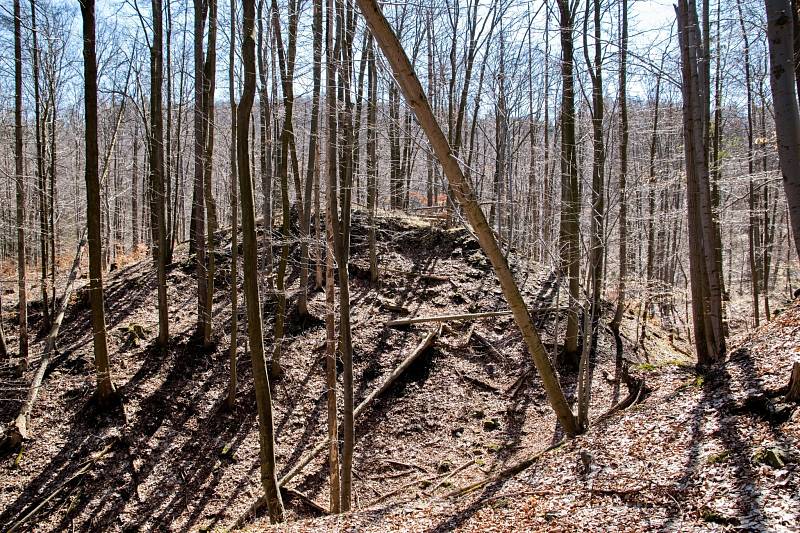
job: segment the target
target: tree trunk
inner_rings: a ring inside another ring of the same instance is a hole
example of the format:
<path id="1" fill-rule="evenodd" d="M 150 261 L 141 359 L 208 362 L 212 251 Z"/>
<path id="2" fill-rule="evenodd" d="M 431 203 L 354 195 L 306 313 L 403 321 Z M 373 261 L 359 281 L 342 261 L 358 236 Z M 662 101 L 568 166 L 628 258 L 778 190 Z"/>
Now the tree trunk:
<path id="1" fill-rule="evenodd" d="M 41 292 L 42 297 L 43 329 L 49 328 L 50 319 L 49 315 L 48 272 L 48 229 L 47 218 L 48 204 L 45 165 L 45 125 L 41 113 L 42 104 L 40 90 L 40 55 L 36 17 L 36 5 L 35 0 L 30 0 L 31 16 L 32 51 L 32 68 L 34 91 L 36 162 L 36 175 L 39 191 L 38 197 L 39 201 L 40 242 Z"/>
<path id="2" fill-rule="evenodd" d="M 317 154 L 319 114 L 319 103 L 321 87 L 322 26 L 322 4 L 315 1 L 313 16 L 313 80 L 312 103 L 310 122 L 310 133 L 306 174 L 305 188 L 303 196 L 304 205 L 302 210 L 301 231 L 300 270 L 298 310 L 301 315 L 308 315 L 307 303 L 308 293 L 309 261 L 309 244 L 311 237 L 310 229 L 312 189 L 317 162 Z"/>
<path id="3" fill-rule="evenodd" d="M 768 25 L 767 32 L 770 56 L 770 80 L 775 110 L 775 122 L 780 166 L 783 179 L 784 190 L 789 208 L 789 215 L 796 253 L 800 256 L 800 112 L 794 77 L 788 74 L 794 72 L 792 12 L 789 0 L 765 0 Z"/>
<path id="4" fill-rule="evenodd" d="M 212 180 L 214 163 L 213 158 L 215 124 L 214 120 L 215 112 L 216 58 L 217 10 L 217 0 L 207 0 L 208 14 L 208 35 L 207 50 L 203 73 L 204 88 L 203 103 L 204 125 L 205 131 L 204 136 L 205 146 L 203 176 L 204 198 L 207 217 L 206 223 L 207 239 L 206 251 L 207 267 L 206 274 L 207 278 L 206 287 L 207 292 L 203 330 L 203 344 L 208 347 L 211 343 L 214 290 L 214 280 L 216 271 L 215 256 L 215 234 L 218 228 L 217 209 L 213 193 Z"/>
<path id="5" fill-rule="evenodd" d="M 235 406 L 237 383 L 237 354 L 238 332 L 238 209 L 237 136 L 237 106 L 234 87 L 235 77 L 235 51 L 237 27 L 236 22 L 236 0 L 230 0 L 231 19 L 230 34 L 229 77 L 229 95 L 231 110 L 231 143 L 230 154 L 231 174 L 230 178 L 231 238 L 231 266 L 230 281 L 231 315 L 229 361 L 230 376 L 227 401 L 228 410 L 233 410 Z M 249 113 L 246 120 L 250 121 Z"/>
<path id="6" fill-rule="evenodd" d="M 74 283 L 80 270 L 80 265 L 86 243 L 85 230 L 80 237 L 72 267 L 69 273 L 63 296 L 54 315 L 52 327 L 45 341 L 45 345 L 38 368 L 33 378 L 25 401 L 13 425 L 7 433 L 5 442 L 0 447 L 13 449 L 19 446 L 23 441 L 30 438 L 29 423 L 30 416 L 40 390 L 53 352 L 55 348 L 57 337 L 74 287 Z"/>
<path id="7" fill-rule="evenodd" d="M 703 111 L 704 99 L 709 87 L 703 83 L 702 63 L 709 58 L 698 55 L 703 53 L 697 33 L 697 19 L 693 1 L 681 0 L 677 8 L 681 49 L 682 53 L 684 137 L 687 179 L 687 201 L 693 317 L 693 321 L 698 362 L 701 366 L 714 363 L 724 356 L 725 350 L 721 305 L 720 277 L 717 271 L 717 245 L 712 213 L 708 163 L 707 138 L 704 134 L 707 118 Z"/>
<path id="8" fill-rule="evenodd" d="M 284 510 L 276 475 L 272 402 L 269 379 L 267 374 L 263 338 L 263 328 L 258 281 L 258 266 L 253 185 L 250 162 L 248 130 L 256 86 L 255 35 L 255 0 L 242 0 L 243 22 L 242 54 L 244 69 L 244 86 L 237 112 L 237 159 L 242 208 L 244 287 L 247 311 L 247 321 L 259 422 L 261 480 L 268 506 L 271 522 L 275 523 L 284 521 Z"/>
<path id="9" fill-rule="evenodd" d="M 166 348 L 169 337 L 169 305 L 167 299 L 166 263 L 167 247 L 167 240 L 165 214 L 164 171 L 163 99 L 162 95 L 163 77 L 163 11 L 162 0 L 152 0 L 153 34 L 151 53 L 151 80 L 150 113 L 151 122 L 150 135 L 150 171 L 152 188 L 151 190 L 154 200 L 151 204 L 155 210 L 156 230 L 154 237 L 156 252 L 159 328 L 158 341 L 159 347 Z"/>
<path id="10" fill-rule="evenodd" d="M 205 197 L 204 178 L 206 143 L 205 109 L 203 100 L 205 95 L 203 38 L 206 12 L 206 4 L 204 0 L 194 0 L 194 64 L 195 86 L 194 123 L 194 173 L 191 230 L 191 240 L 193 245 L 190 254 L 194 251 L 197 283 L 197 331 L 204 339 L 206 319 L 210 303 L 208 299 L 206 259 L 206 242 Z"/>
<path id="11" fill-rule="evenodd" d="M 569 0 L 558 0 L 561 17 L 562 74 L 561 143 L 562 205 L 560 243 L 562 250 L 562 267 L 567 273 L 570 300 L 563 354 L 565 363 L 574 368 L 578 367 L 578 355 L 580 350 L 578 341 L 579 335 L 578 304 L 580 296 L 579 286 L 580 266 L 579 234 L 580 194 L 579 190 L 576 145 L 573 60 L 573 27 L 575 15 L 571 10 Z"/>
<path id="12" fill-rule="evenodd" d="M 614 332 L 618 332 L 624 312 L 626 289 L 626 282 L 629 259 L 628 255 L 627 186 L 628 156 L 628 143 L 629 133 L 627 103 L 627 88 L 626 84 L 627 70 L 628 31 L 627 0 L 622 0 L 621 9 L 620 53 L 620 64 L 619 68 L 620 76 L 619 90 L 620 110 L 620 137 L 619 152 L 620 164 L 619 185 L 620 197 L 619 220 L 619 270 L 618 293 L 615 314 L 610 326 Z"/>
<path id="13" fill-rule="evenodd" d="M 375 61 L 375 53 L 372 39 L 370 35 L 367 51 L 368 57 L 368 85 L 367 108 L 367 159 L 366 163 L 367 171 L 367 197 L 368 227 L 368 238 L 370 273 L 370 279 L 373 283 L 378 281 L 379 276 L 377 256 L 377 252 L 375 218 L 377 205 L 377 190 L 378 168 L 377 146 L 378 142 L 377 123 L 377 71 Z M 430 155 L 431 175 L 433 171 L 433 159 Z M 433 187 L 431 183 L 429 187 L 429 196 L 432 196 Z"/>
<path id="14" fill-rule="evenodd" d="M 101 233 L 100 181 L 98 173 L 98 143 L 97 70 L 95 22 L 95 0 L 81 0 L 80 5 L 83 23 L 83 44 L 85 99 L 85 149 L 86 153 L 85 174 L 87 201 L 87 222 L 89 253 L 90 301 L 92 321 L 93 341 L 97 381 L 97 397 L 101 405 L 110 402 L 117 393 L 111 377 L 108 352 L 104 305 Z"/>
<path id="15" fill-rule="evenodd" d="M 14 142 L 15 164 L 16 199 L 17 250 L 18 290 L 18 316 L 19 332 L 18 337 L 20 364 L 22 370 L 27 369 L 28 363 L 28 341 L 26 247 L 25 240 L 26 210 L 24 166 L 23 153 L 22 90 L 23 92 L 22 69 L 21 16 L 20 0 L 14 0 L 14 33 L 15 73 L 15 138 Z"/>

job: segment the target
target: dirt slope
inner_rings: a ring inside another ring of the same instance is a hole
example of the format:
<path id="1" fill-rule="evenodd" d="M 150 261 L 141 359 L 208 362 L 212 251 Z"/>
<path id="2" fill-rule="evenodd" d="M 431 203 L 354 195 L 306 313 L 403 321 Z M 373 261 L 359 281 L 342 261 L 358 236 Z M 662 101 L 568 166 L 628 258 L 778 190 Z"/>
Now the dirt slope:
<path id="1" fill-rule="evenodd" d="M 274 529 L 281 531 L 541 531 L 800 531 L 800 408 L 781 402 L 792 360 L 800 350 L 800 304 L 794 304 L 771 322 L 737 344 L 729 359 L 717 369 L 702 376 L 681 362 L 658 357 L 640 366 L 654 390 L 642 403 L 592 428 L 589 433 L 542 457 L 536 464 L 515 477 L 456 499 L 429 499 L 400 506 L 384 505 L 348 515 L 285 525 Z M 267 524 L 263 520 L 253 531 Z"/>
<path id="2" fill-rule="evenodd" d="M 640 406 L 611 418 L 588 434 L 555 451 L 511 481 L 450 502 L 441 496 L 545 448 L 562 437 L 537 379 L 527 372 L 532 366 L 510 316 L 475 322 L 450 324 L 432 348 L 356 423 L 355 493 L 358 512 L 342 517 L 315 518 L 320 513 L 300 498 L 285 497 L 292 530 L 334 530 L 347 524 L 358 530 L 486 529 L 573 529 L 582 523 L 641 527 L 646 516 L 654 527 L 672 517 L 677 528 L 709 526 L 702 518 L 703 497 L 725 520 L 736 513 L 703 491 L 706 470 L 720 469 L 720 476 L 762 471 L 760 464 L 732 469 L 775 433 L 796 450 L 797 420 L 774 427 L 749 414 L 723 415 L 748 387 L 736 380 L 752 377 L 768 390 L 786 377 L 785 361 L 776 374 L 764 374 L 766 363 L 753 354 L 750 364 L 734 356 L 724 370 L 734 378 L 727 392 L 713 375 L 700 384 L 688 369 L 662 362 L 682 358 L 654 325 L 646 354 L 652 361 L 636 370 L 655 389 Z M 0 526 L 12 525 L 54 492 L 59 491 L 24 524 L 38 531 L 88 530 L 205 530 L 230 528 L 260 494 L 255 406 L 243 325 L 239 350 L 240 393 L 235 413 L 223 410 L 227 384 L 229 305 L 229 234 L 220 233 L 214 316 L 217 348 L 204 351 L 192 336 L 195 306 L 193 266 L 182 245 L 168 273 L 172 343 L 167 354 L 151 349 L 157 329 L 155 274 L 148 260 L 111 273 L 106 287 L 114 376 L 124 398 L 126 413 L 100 414 L 89 401 L 94 383 L 88 308 L 79 296 L 69 310 L 59 348 L 33 416 L 34 437 L 19 456 L 4 457 L 0 471 Z M 385 320 L 399 316 L 398 307 L 415 316 L 504 309 L 500 289 L 476 243 L 464 229 L 443 230 L 417 218 L 382 218 L 377 229 L 384 277 L 377 287 L 368 283 L 365 219 L 354 216 L 352 288 L 357 403 L 372 392 L 433 326 L 428 324 L 386 329 Z M 325 436 L 322 322 L 293 320 L 298 254 L 292 247 L 289 335 L 284 344 L 286 376 L 274 385 L 278 464 L 284 473 Z M 598 415 L 625 394 L 616 381 L 612 338 L 601 335 L 592 412 Z M 553 274 L 533 268 L 516 272 L 532 308 L 564 305 Z M 327 476 L 321 459 L 311 463 L 289 486 L 327 507 Z M 776 495 L 797 493 L 793 465 L 774 480 Z M 0 423 L 10 422 L 19 406 L 22 391 L 0 403 Z M 539 320 L 548 344 L 557 325 L 552 313 Z M 324 294 L 315 291 L 309 307 L 321 318 Z M 269 346 L 275 300 L 265 297 Z M 569 397 L 574 393 L 573 378 L 567 372 L 561 376 Z M 765 502 L 761 512 L 770 525 L 779 524 Z M 707 462 L 708 455 L 735 448 L 720 461 Z M 626 357 L 638 358 L 626 339 Z M 589 460 L 581 460 L 581 449 L 590 450 Z M 723 422 L 733 433 L 718 433 Z M 634 493 L 611 494 L 621 487 Z M 267 525 L 260 517 L 255 528 Z"/>

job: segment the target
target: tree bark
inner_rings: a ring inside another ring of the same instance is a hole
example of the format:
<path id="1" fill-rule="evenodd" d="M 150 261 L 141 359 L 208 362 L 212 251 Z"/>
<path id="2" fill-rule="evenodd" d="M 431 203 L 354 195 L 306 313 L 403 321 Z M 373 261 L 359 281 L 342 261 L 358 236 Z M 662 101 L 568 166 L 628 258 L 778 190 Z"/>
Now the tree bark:
<path id="1" fill-rule="evenodd" d="M 558 0 L 561 17 L 562 74 L 561 137 L 562 211 L 561 218 L 560 245 L 562 249 L 562 268 L 566 270 L 568 279 L 570 312 L 568 312 L 563 354 L 565 362 L 574 368 L 578 366 L 579 340 L 578 304 L 580 296 L 579 285 L 580 267 L 579 232 L 580 196 L 578 178 L 575 126 L 574 82 L 573 63 L 573 28 L 575 16 L 568 0 Z"/>
<path id="2" fill-rule="evenodd" d="M 20 0 L 14 0 L 14 34 L 15 76 L 15 131 L 14 138 L 16 197 L 17 253 L 18 289 L 18 319 L 19 329 L 18 338 L 20 366 L 23 371 L 28 368 L 28 331 L 27 308 L 27 281 L 25 232 L 26 216 L 26 196 L 24 170 L 23 149 L 22 93 L 23 89 L 22 72 L 21 15 Z"/>
<path id="3" fill-rule="evenodd" d="M 227 402 L 228 410 L 234 410 L 236 400 L 237 376 L 238 314 L 239 310 L 238 295 L 238 211 L 237 134 L 238 127 L 237 118 L 237 106 L 234 86 L 235 78 L 235 53 L 237 26 L 236 21 L 236 0 L 230 0 L 231 23 L 230 30 L 229 69 L 229 93 L 231 116 L 231 139 L 230 158 L 231 172 L 230 179 L 231 239 L 231 270 L 230 279 L 231 315 L 229 359 L 229 369 L 230 375 Z M 248 114 L 248 123 L 251 118 Z"/>
<path id="4" fill-rule="evenodd" d="M 194 173 L 191 230 L 191 239 L 195 256 L 195 267 L 197 282 L 197 332 L 204 338 L 207 313 L 208 301 L 206 255 L 206 241 L 205 198 L 204 178 L 206 143 L 206 133 L 204 105 L 204 84 L 205 86 L 203 39 L 207 6 L 204 0 L 194 0 L 194 64 L 195 86 L 194 121 Z"/>
<path id="5" fill-rule="evenodd" d="M 95 22 L 95 0 L 79 0 L 83 23 L 83 42 L 85 101 L 85 132 L 86 152 L 85 175 L 87 202 L 87 227 L 88 233 L 90 286 L 89 291 L 92 321 L 93 341 L 97 381 L 97 396 L 100 404 L 109 403 L 116 394 L 110 371 L 105 320 L 103 285 L 100 185 L 98 170 L 98 146 L 97 69 Z"/>
<path id="6" fill-rule="evenodd" d="M 165 211 L 164 175 L 165 177 L 164 156 L 163 99 L 162 95 L 163 77 L 163 11 L 162 0 L 152 0 L 153 36 L 151 47 L 151 80 L 150 113 L 151 124 L 150 131 L 150 171 L 152 188 L 151 190 L 154 200 L 151 204 L 155 210 L 156 230 L 154 237 L 156 253 L 159 332 L 157 341 L 160 347 L 166 348 L 169 337 L 169 305 L 167 299 L 166 261 L 167 249 L 167 240 Z"/>
<path id="7" fill-rule="evenodd" d="M 274 445 L 274 429 L 270 385 L 266 367 L 258 278 L 257 241 L 255 227 L 255 210 L 249 150 L 248 126 L 255 93 L 256 79 L 255 40 L 255 0 L 242 0 L 243 28 L 242 54 L 244 70 L 244 85 L 237 112 L 237 159 L 242 208 L 244 287 L 246 301 L 248 330 L 258 412 L 261 473 L 261 482 L 267 501 L 271 522 L 275 523 L 284 521 L 284 509 L 277 481 Z"/>
<path id="8" fill-rule="evenodd" d="M 775 124 L 777 136 L 778 152 L 784 190 L 788 204 L 795 251 L 800 257 L 800 109 L 796 92 L 795 78 L 790 74 L 794 72 L 794 61 L 792 13 L 789 0 L 765 0 L 768 27 L 767 32 L 770 60 L 770 82 L 775 110 Z"/>

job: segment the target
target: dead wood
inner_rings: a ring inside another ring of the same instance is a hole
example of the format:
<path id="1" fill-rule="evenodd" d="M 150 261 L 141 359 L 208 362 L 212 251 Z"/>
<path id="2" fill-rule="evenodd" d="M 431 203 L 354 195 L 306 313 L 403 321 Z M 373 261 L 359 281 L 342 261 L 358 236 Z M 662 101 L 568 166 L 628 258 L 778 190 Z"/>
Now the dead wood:
<path id="1" fill-rule="evenodd" d="M 477 320 L 479 319 L 503 316 L 508 316 L 513 313 L 510 309 L 505 311 L 500 311 L 484 312 L 460 314 L 414 317 L 387 321 L 385 325 L 388 327 L 392 327 L 431 322 L 447 322 L 454 321 Z M 559 308 L 549 307 L 539 309 L 531 310 L 531 313 L 538 314 L 553 312 L 559 310 Z"/>
<path id="2" fill-rule="evenodd" d="M 329 510 L 320 505 L 313 500 L 308 496 L 299 491 L 291 488 L 281 487 L 281 489 L 285 494 L 291 498 L 295 498 L 301 500 L 304 504 L 313 509 L 319 513 L 323 515 L 329 514 Z"/>
<path id="3" fill-rule="evenodd" d="M 88 473 L 91 468 L 101 459 L 109 453 L 117 443 L 116 439 L 91 457 L 76 473 L 60 484 L 55 490 L 45 497 L 35 506 L 6 530 L 6 533 L 11 533 L 21 527 L 29 519 L 39 511 L 43 507 L 60 493 L 65 488 L 72 483 Z"/>
<path id="4" fill-rule="evenodd" d="M 356 418 L 366 410 L 376 398 L 386 391 L 408 368 L 418 357 L 433 345 L 434 341 L 440 334 L 442 328 L 437 328 L 426 335 L 417 346 L 384 381 L 381 386 L 376 389 L 354 409 L 354 418 Z M 284 486 L 327 447 L 330 440 L 326 438 L 315 447 L 279 480 L 279 486 Z M 261 498 L 251 506 L 249 511 L 239 519 L 233 529 L 239 527 L 258 511 Z"/>
<path id="5" fill-rule="evenodd" d="M 791 375 L 786 396 L 786 400 L 795 402 L 800 401 L 800 361 L 794 361 L 793 364 Z"/>
<path id="6" fill-rule="evenodd" d="M 500 471 L 496 474 L 486 477 L 479 481 L 462 488 L 457 489 L 445 495 L 445 498 L 453 498 L 462 496 L 468 493 L 481 488 L 489 484 L 504 480 L 513 476 L 525 470 L 534 464 L 543 456 L 552 451 L 561 447 L 567 440 L 563 439 L 557 443 L 535 454 L 528 458 Z"/>
<path id="7" fill-rule="evenodd" d="M 464 320 L 477 320 L 477 319 L 511 315 L 512 311 L 502 311 L 459 314 L 431 316 L 415 317 L 400 319 L 390 320 L 386 322 L 386 327 L 391 327 L 402 326 L 421 323 L 436 322 L 446 322 Z"/>
<path id="8" fill-rule="evenodd" d="M 456 370 L 460 377 L 464 380 L 472 383 L 476 385 L 481 388 L 494 392 L 500 392 L 500 387 L 489 382 L 479 378 L 463 372 Z"/>
<path id="9" fill-rule="evenodd" d="M 476 340 L 477 340 L 486 348 L 490 355 L 494 356 L 498 360 L 502 360 L 503 356 L 486 337 L 476 331 L 477 332 L 472 333 Z"/>
<path id="10" fill-rule="evenodd" d="M 592 425 L 596 424 L 607 419 L 614 414 L 618 412 L 634 405 L 640 401 L 642 397 L 647 391 L 647 387 L 643 378 L 639 378 L 631 375 L 628 369 L 629 364 L 627 360 L 623 360 L 621 368 L 620 379 L 626 386 L 628 393 L 622 400 L 600 415 L 592 421 Z"/>
<path id="11" fill-rule="evenodd" d="M 56 344 L 56 340 L 69 302 L 80 267 L 80 263 L 86 243 L 85 235 L 86 229 L 80 239 L 60 304 L 53 320 L 51 329 L 45 341 L 45 347 L 41 357 L 39 366 L 33 378 L 25 401 L 12 426 L 8 428 L 0 442 L 0 449 L 15 449 L 25 440 L 31 438 L 28 426 L 31 413 L 38 396 L 49 363 Z"/>
<path id="12" fill-rule="evenodd" d="M 453 477 L 459 473 L 465 470 L 471 466 L 475 464 L 475 459 L 470 459 L 470 460 L 461 465 L 457 468 L 451 471 L 448 475 L 443 478 L 434 486 L 428 490 L 424 491 L 426 495 L 431 496 L 436 490 Z"/>

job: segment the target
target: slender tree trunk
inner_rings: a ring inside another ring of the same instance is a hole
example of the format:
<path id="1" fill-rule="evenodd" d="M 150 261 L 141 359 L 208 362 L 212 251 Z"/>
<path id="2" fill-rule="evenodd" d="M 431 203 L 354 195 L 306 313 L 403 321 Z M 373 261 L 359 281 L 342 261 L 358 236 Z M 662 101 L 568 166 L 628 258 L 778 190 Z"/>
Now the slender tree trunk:
<path id="1" fill-rule="evenodd" d="M 18 316 L 19 332 L 18 337 L 20 364 L 22 370 L 27 369 L 28 363 L 28 331 L 27 308 L 27 281 L 25 232 L 26 218 L 26 198 L 23 151 L 22 93 L 23 89 L 22 72 L 21 15 L 20 0 L 14 0 L 15 99 L 15 139 L 14 143 L 15 161 L 16 204 L 17 248 L 18 292 Z"/>
<path id="2" fill-rule="evenodd" d="M 248 130 L 256 86 L 255 31 L 255 0 L 242 0 L 243 24 L 242 54 L 244 70 L 244 86 L 237 112 L 237 158 L 242 207 L 244 286 L 247 311 L 247 321 L 259 422 L 261 480 L 269 511 L 271 522 L 275 523 L 284 521 L 284 509 L 276 475 L 276 465 L 274 445 L 274 429 L 270 385 L 266 367 L 258 277 L 257 241 L 255 227 L 255 210 L 250 160 Z"/>
<path id="3" fill-rule="evenodd" d="M 165 215 L 164 170 L 163 99 L 162 95 L 163 77 L 163 11 L 162 0 L 152 0 L 153 34 L 151 53 L 151 76 L 150 115 L 151 120 L 150 157 L 151 193 L 155 199 L 151 203 L 156 211 L 156 231 L 154 238 L 156 245 L 157 280 L 159 327 L 158 344 L 165 349 L 169 338 L 169 305 L 167 299 L 166 261 L 167 249 L 167 239 Z"/>
<path id="4" fill-rule="evenodd" d="M 97 69 L 95 26 L 95 7 L 94 0 L 79 0 L 83 23 L 83 56 L 84 60 L 86 157 L 85 174 L 87 201 L 87 221 L 89 254 L 90 300 L 95 361 L 97 377 L 97 397 L 100 404 L 106 404 L 117 394 L 111 376 L 108 353 L 104 306 L 101 234 L 100 182 L 98 170 L 98 146 Z"/>
<path id="5" fill-rule="evenodd" d="M 303 196 L 304 205 L 302 211 L 302 220 L 300 279 L 300 293 L 298 303 L 298 310 L 301 315 L 307 315 L 308 282 L 309 272 L 309 253 L 312 189 L 316 167 L 317 146 L 319 133 L 319 103 L 321 87 L 322 28 L 322 6 L 320 2 L 314 2 L 313 23 L 313 79 L 312 104 L 310 122 L 310 133 L 306 174 L 305 189 Z"/>
<path id="6" fill-rule="evenodd" d="M 40 50 L 39 50 L 35 0 L 30 0 L 31 16 L 32 50 L 32 68 L 34 91 L 35 125 L 36 160 L 36 174 L 39 191 L 38 197 L 39 201 L 40 245 L 41 288 L 43 317 L 43 329 L 49 329 L 50 319 L 49 313 L 50 309 L 48 287 L 48 232 L 47 213 L 48 209 L 47 186 L 47 179 L 45 171 L 45 120 L 41 115 L 42 104 L 40 86 Z"/>
<path id="7" fill-rule="evenodd" d="M 375 61 L 375 52 L 371 36 L 367 50 L 368 58 L 368 85 L 367 108 L 367 191 L 368 235 L 370 278 L 373 283 L 379 279 L 377 252 L 375 219 L 377 203 L 377 190 L 378 168 L 377 146 L 378 142 L 377 123 L 377 71 Z M 430 155 L 430 172 L 433 173 L 433 159 Z M 429 196 L 433 194 L 432 184 L 429 188 Z M 428 200 L 430 205 L 433 200 Z"/>
<path id="8" fill-rule="evenodd" d="M 137 252 L 140 242 L 139 233 L 139 136 L 139 122 L 135 120 L 133 134 L 131 188 L 131 221 L 132 251 Z"/>
<path id="9" fill-rule="evenodd" d="M 620 164 L 619 185 L 620 197 L 619 220 L 619 274 L 617 303 L 614 317 L 610 326 L 614 331 L 618 333 L 624 311 L 626 291 L 626 282 L 629 259 L 627 246 L 628 242 L 627 199 L 628 145 L 629 132 L 627 102 L 627 65 L 628 31 L 627 0 L 622 0 L 621 6 L 620 57 L 619 75 L 620 127 L 620 139 L 619 152 Z"/>
<path id="10" fill-rule="evenodd" d="M 237 29 L 236 20 L 236 0 L 230 0 L 231 19 L 230 34 L 229 77 L 229 95 L 231 110 L 231 138 L 230 161 L 231 167 L 230 186 L 231 232 L 231 270 L 230 279 L 231 315 L 229 361 L 230 375 L 227 404 L 229 410 L 233 410 L 235 406 L 237 383 L 237 354 L 238 332 L 238 211 L 237 134 L 237 106 L 234 86 L 235 78 L 235 50 Z M 250 120 L 249 114 L 246 119 Z"/>
<path id="11" fill-rule="evenodd" d="M 592 83 L 593 168 L 592 187 L 592 212 L 590 236 L 590 255 L 591 303 L 588 317 L 584 319 L 584 324 L 590 327 L 584 327 L 584 344 L 578 381 L 578 425 L 583 428 L 588 427 L 594 359 L 597 343 L 597 333 L 602 306 L 601 295 L 603 272 L 604 242 L 603 235 L 605 211 L 605 163 L 606 153 L 603 128 L 604 112 L 602 70 L 601 15 L 600 0 L 594 0 L 594 62 L 590 61 L 587 38 L 589 13 L 589 3 L 587 3 L 584 26 L 584 52 Z M 623 73 L 619 81 L 625 83 L 625 77 Z"/>
<path id="12" fill-rule="evenodd" d="M 216 272 L 215 255 L 215 234 L 218 227 L 216 202 L 213 195 L 212 179 L 214 163 L 213 159 L 215 120 L 214 122 L 215 110 L 216 65 L 217 5 L 217 0 L 206 0 L 208 9 L 208 35 L 207 50 L 203 73 L 204 88 L 203 103 L 204 125 L 205 131 L 204 135 L 205 147 L 203 175 L 204 198 L 207 217 L 206 223 L 207 239 L 206 251 L 207 267 L 207 278 L 206 287 L 207 293 L 203 329 L 203 344 L 208 347 L 211 343 L 214 290 L 214 280 Z"/>
<path id="13" fill-rule="evenodd" d="M 204 98 L 205 94 L 204 87 L 206 82 L 203 68 L 204 62 L 203 40 L 206 11 L 205 0 L 194 0 L 194 58 L 195 90 L 194 121 L 194 174 L 191 237 L 193 248 L 190 253 L 194 252 L 196 269 L 198 306 L 197 311 L 197 332 L 205 339 L 205 325 L 209 306 L 207 284 L 206 251 L 205 196 L 204 179 L 206 144 L 206 134 Z"/>
<path id="14" fill-rule="evenodd" d="M 562 205 L 560 245 L 562 249 L 562 263 L 567 273 L 570 299 L 563 353 L 565 362 L 574 368 L 578 366 L 579 338 L 578 304 L 580 296 L 579 286 L 580 266 L 579 233 L 580 196 L 578 178 L 575 125 L 574 80 L 573 67 L 573 27 L 575 14 L 571 12 L 569 0 L 558 0 L 561 17 L 562 77 L 562 97 L 561 120 L 562 135 L 561 139 Z"/>

